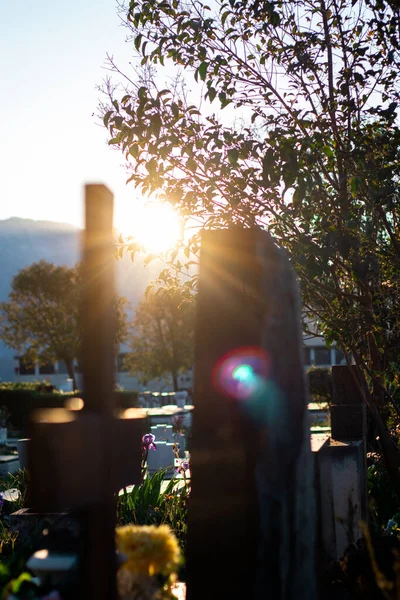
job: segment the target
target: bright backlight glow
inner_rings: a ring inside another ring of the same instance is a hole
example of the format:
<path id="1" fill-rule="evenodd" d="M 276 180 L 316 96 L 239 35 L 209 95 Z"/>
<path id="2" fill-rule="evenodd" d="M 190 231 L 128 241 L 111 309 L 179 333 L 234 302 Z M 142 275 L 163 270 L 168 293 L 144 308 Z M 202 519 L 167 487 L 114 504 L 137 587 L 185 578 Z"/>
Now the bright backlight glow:
<path id="1" fill-rule="evenodd" d="M 174 210 L 169 204 L 158 201 L 152 201 L 139 208 L 135 207 L 121 212 L 116 223 L 116 228 L 125 236 L 129 236 L 133 238 L 143 246 L 147 252 L 160 253 L 164 252 L 174 247 L 181 237 L 181 225 L 178 214 Z"/>

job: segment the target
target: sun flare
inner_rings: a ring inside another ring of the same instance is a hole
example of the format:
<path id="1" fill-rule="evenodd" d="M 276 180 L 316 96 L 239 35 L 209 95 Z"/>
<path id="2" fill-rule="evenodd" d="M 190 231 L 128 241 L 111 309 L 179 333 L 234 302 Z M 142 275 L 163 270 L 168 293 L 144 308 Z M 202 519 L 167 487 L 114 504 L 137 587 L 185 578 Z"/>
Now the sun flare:
<path id="1" fill-rule="evenodd" d="M 132 237 L 142 245 L 147 252 L 162 253 L 175 246 L 181 236 L 181 223 L 178 215 L 171 205 L 158 201 L 152 201 L 139 208 L 133 208 L 123 211 L 119 217 L 116 226 L 122 235 Z"/>

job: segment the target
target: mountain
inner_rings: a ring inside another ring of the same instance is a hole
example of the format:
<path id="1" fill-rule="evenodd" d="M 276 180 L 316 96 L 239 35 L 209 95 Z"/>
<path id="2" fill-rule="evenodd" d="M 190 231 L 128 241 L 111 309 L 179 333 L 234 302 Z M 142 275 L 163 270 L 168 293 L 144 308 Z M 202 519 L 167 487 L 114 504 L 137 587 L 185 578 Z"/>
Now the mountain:
<path id="1" fill-rule="evenodd" d="M 80 238 L 82 230 L 69 224 L 49 221 L 37 221 L 13 217 L 6 220 L 0 220 L 0 302 L 7 300 L 11 287 L 12 279 L 21 269 L 41 260 L 45 260 L 60 265 L 73 266 L 80 258 Z M 119 294 L 126 297 L 133 307 L 141 300 L 148 284 L 156 277 L 162 266 L 160 262 L 155 261 L 145 268 L 142 260 L 132 262 L 127 254 L 121 261 L 115 261 L 115 267 L 117 290 Z M 4 378 L 3 370 L 4 358 L 8 360 L 16 353 L 9 349 L 0 341 L 0 379 Z"/>
<path id="2" fill-rule="evenodd" d="M 82 230 L 69 224 L 49 221 L 37 221 L 13 217 L 6 220 L 0 220 L 0 301 L 7 300 L 13 276 L 17 274 L 19 270 L 37 261 L 44 260 L 60 265 L 73 266 L 80 258 L 80 235 Z M 116 278 L 118 292 L 125 297 L 135 306 L 142 297 L 147 286 L 160 270 L 160 265 L 155 261 L 145 268 L 141 259 L 132 263 L 128 255 L 120 261 L 115 261 Z"/>
<path id="3" fill-rule="evenodd" d="M 79 230 L 71 225 L 17 218 L 14 217 L 0 222 L 0 301 L 6 301 L 11 287 L 12 278 L 23 268 L 42 259 L 61 265 L 71 266 L 78 260 L 79 252 Z"/>

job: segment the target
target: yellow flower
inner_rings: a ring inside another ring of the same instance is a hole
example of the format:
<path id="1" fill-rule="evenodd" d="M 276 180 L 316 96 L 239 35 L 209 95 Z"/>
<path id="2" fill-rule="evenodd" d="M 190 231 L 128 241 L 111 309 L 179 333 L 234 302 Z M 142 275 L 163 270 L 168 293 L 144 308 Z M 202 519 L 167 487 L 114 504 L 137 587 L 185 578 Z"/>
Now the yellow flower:
<path id="1" fill-rule="evenodd" d="M 175 571 L 179 565 L 180 559 L 180 550 L 178 542 L 175 536 L 167 525 L 155 526 L 143 526 L 127 525 L 116 529 L 117 545 L 118 550 L 127 557 L 127 561 L 123 564 L 121 568 L 137 574 L 150 575 L 162 574 L 167 575 Z"/>

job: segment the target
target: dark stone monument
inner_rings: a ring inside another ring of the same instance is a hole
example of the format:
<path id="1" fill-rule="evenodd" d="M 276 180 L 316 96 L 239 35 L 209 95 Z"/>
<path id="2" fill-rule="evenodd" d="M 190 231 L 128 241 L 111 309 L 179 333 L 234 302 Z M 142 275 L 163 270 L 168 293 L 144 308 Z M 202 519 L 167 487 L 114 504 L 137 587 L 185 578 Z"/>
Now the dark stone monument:
<path id="1" fill-rule="evenodd" d="M 332 366 L 332 376 L 333 386 L 331 411 L 331 435 L 315 456 L 316 476 L 318 491 L 318 506 L 320 518 L 318 519 L 319 557 L 321 572 L 332 561 L 338 561 L 349 547 L 363 537 L 362 523 L 366 524 L 368 519 L 366 451 L 366 409 L 354 379 L 357 375 L 355 366 Z"/>
<path id="2" fill-rule="evenodd" d="M 193 430 L 191 456 L 193 478 L 189 509 L 187 553 L 187 600 L 232 598 L 272 598 L 276 600 L 311 600 L 315 599 L 314 512 L 313 474 L 308 423 L 306 416 L 307 402 L 303 360 L 299 295 L 296 279 L 287 257 L 267 232 L 257 229 L 234 228 L 202 233 L 196 339 Z"/>
<path id="3" fill-rule="evenodd" d="M 83 285 L 81 315 L 81 335 L 85 406 L 80 412 L 62 409 L 45 410 L 37 413 L 32 424 L 29 469 L 31 473 L 30 499 L 31 509 L 40 513 L 70 510 L 79 515 L 82 534 L 83 549 L 82 553 L 80 597 L 86 600 L 113 600 L 116 596 L 115 578 L 116 564 L 115 542 L 116 492 L 123 487 L 140 481 L 141 469 L 141 437 L 145 431 L 145 421 L 133 408 L 120 415 L 116 414 L 114 387 L 115 333 L 112 218 L 113 210 L 113 195 L 104 185 L 87 185 L 86 190 L 86 226 L 83 245 Z"/>
<path id="4" fill-rule="evenodd" d="M 330 409 L 331 417 L 331 435 L 333 439 L 342 440 L 365 440 L 366 432 L 366 408 L 359 391 L 354 380 L 354 376 L 357 377 L 355 367 L 344 366 L 332 366 L 332 381 L 333 385 L 332 396 L 332 404 Z M 354 372 L 353 376 L 350 369 Z"/>

